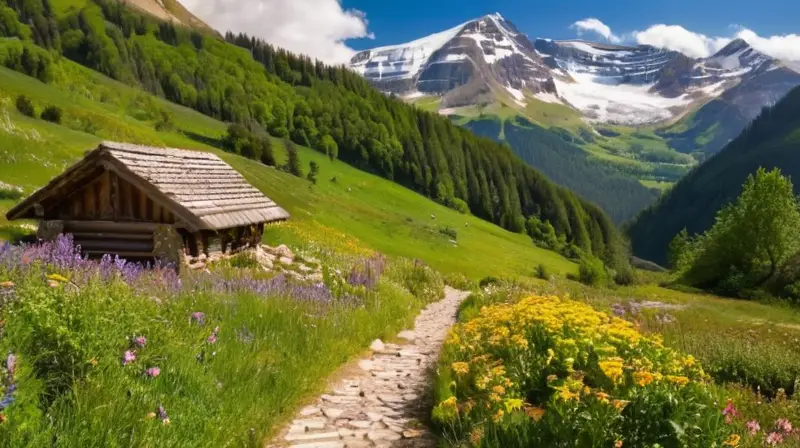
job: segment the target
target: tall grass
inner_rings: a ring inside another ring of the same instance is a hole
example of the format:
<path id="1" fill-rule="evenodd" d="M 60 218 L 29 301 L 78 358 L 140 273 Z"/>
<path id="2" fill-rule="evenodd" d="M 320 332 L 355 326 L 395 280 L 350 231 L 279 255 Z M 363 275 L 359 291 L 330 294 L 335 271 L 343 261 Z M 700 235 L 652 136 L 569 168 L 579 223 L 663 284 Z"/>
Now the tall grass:
<path id="1" fill-rule="evenodd" d="M 198 274 L 179 280 L 164 270 L 149 271 L 109 259 L 103 263 L 80 261 L 52 247 L 41 249 L 15 249 L 0 258 L 0 286 L 5 296 L 0 316 L 5 323 L 0 341 L 0 354 L 13 353 L 17 360 L 13 377 L 12 404 L 3 411 L 7 422 L 0 426 L 0 446 L 177 446 L 260 446 L 275 425 L 294 412 L 303 399 L 318 390 L 328 375 L 378 337 L 385 338 L 407 327 L 420 307 L 437 296 L 415 296 L 409 292 L 409 280 L 432 282 L 429 286 L 413 284 L 421 292 L 440 286 L 437 276 L 421 279 L 411 263 L 393 265 L 371 286 L 284 284 L 266 275 L 229 267 L 212 275 Z M 135 360 L 124 365 L 123 355 L 135 351 Z M 161 370 L 156 378 L 146 372 L 154 366 Z M 0 397 L 10 389 L 0 381 Z M 137 344 L 135 337 L 146 337 L 145 345 Z"/>

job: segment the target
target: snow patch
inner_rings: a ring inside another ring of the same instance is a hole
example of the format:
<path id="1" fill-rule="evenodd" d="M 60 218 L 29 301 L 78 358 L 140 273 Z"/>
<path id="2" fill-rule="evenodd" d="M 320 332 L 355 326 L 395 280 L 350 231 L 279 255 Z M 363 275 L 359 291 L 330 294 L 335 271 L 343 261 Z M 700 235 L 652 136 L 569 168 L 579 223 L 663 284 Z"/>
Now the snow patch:
<path id="1" fill-rule="evenodd" d="M 547 103 L 556 104 L 563 104 L 560 98 L 556 95 L 552 93 L 546 92 L 539 92 L 534 95 L 535 98 L 539 100 Z"/>
<path id="2" fill-rule="evenodd" d="M 525 96 L 523 92 L 510 86 L 505 86 L 505 88 L 512 96 L 517 104 L 524 107 L 527 103 L 525 101 Z"/>

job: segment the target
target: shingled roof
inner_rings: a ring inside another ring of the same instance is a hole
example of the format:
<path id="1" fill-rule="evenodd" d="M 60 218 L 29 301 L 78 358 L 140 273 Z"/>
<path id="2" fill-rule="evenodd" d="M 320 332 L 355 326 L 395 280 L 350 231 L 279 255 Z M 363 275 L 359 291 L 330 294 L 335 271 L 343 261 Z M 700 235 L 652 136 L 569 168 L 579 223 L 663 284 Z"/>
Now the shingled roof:
<path id="1" fill-rule="evenodd" d="M 164 204 L 192 231 L 204 229 L 217 230 L 288 219 L 289 214 L 245 180 L 243 176 L 217 156 L 206 152 L 159 148 L 121 143 L 105 142 L 83 159 L 26 199 L 7 213 L 8 220 L 36 218 L 35 206 L 55 199 L 59 191 L 69 191 L 68 185 L 77 186 L 86 181 L 100 167 L 113 171 Z"/>

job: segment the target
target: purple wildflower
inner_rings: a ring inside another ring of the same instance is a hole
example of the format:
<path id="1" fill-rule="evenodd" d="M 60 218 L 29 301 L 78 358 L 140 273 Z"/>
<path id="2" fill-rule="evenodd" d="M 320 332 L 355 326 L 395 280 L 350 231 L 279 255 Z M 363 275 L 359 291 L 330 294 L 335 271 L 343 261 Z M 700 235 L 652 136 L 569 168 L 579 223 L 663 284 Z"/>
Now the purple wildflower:
<path id="1" fill-rule="evenodd" d="M 384 257 L 380 255 L 377 255 L 372 257 L 362 260 L 353 267 L 348 277 L 348 284 L 355 286 L 363 286 L 371 289 L 376 286 L 379 278 L 382 274 L 385 268 L 386 262 Z"/>
<path id="2" fill-rule="evenodd" d="M 8 372 L 9 376 L 13 376 L 15 372 L 16 366 L 17 357 L 12 353 L 10 353 L 7 357 L 6 364 L 6 368 Z"/>
<path id="3" fill-rule="evenodd" d="M 725 408 L 722 413 L 725 417 L 725 423 L 731 423 L 733 419 L 737 417 L 739 413 L 737 409 L 733 403 L 732 400 L 728 400 Z"/>
<path id="4" fill-rule="evenodd" d="M 6 389 L 5 393 L 0 401 L 0 411 L 2 411 L 9 407 L 15 401 L 14 394 L 17 388 L 16 384 L 10 384 Z"/>
<path id="5" fill-rule="evenodd" d="M 147 342 L 147 340 L 145 336 L 137 336 L 139 337 L 134 337 L 133 340 L 134 345 L 138 347 L 139 348 L 144 348 Z"/>
<path id="6" fill-rule="evenodd" d="M 122 365 L 125 366 L 132 363 L 136 360 L 136 351 L 134 350 L 128 350 L 124 352 L 123 358 Z"/>
<path id="7" fill-rule="evenodd" d="M 160 368 L 156 367 L 152 367 L 148 369 L 145 372 L 146 375 L 151 378 L 155 378 L 159 376 L 160 374 Z"/>
<path id="8" fill-rule="evenodd" d="M 200 325 L 204 325 L 205 323 L 205 313 L 201 312 L 193 312 L 191 316 L 191 322 Z"/>
<path id="9" fill-rule="evenodd" d="M 163 406 L 159 406 L 157 409 L 157 414 L 158 416 L 161 420 L 164 425 L 168 425 L 170 422 L 170 420 Z"/>

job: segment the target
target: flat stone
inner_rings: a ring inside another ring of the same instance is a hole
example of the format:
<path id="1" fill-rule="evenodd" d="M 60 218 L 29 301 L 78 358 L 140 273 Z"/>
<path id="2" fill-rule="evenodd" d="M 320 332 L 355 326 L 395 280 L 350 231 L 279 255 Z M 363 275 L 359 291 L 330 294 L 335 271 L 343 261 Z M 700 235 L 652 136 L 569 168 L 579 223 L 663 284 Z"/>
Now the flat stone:
<path id="1" fill-rule="evenodd" d="M 280 257 L 279 260 L 280 263 L 286 265 L 291 265 L 293 262 L 294 261 L 290 258 L 286 257 Z"/>
<path id="2" fill-rule="evenodd" d="M 370 421 L 377 422 L 377 421 L 381 421 L 384 417 L 383 415 L 378 413 L 372 412 L 367 412 L 366 414 Z"/>
<path id="3" fill-rule="evenodd" d="M 337 431 L 339 435 L 339 436 L 343 438 L 352 436 L 354 432 L 353 431 L 353 430 L 345 428 L 339 428 Z"/>
<path id="4" fill-rule="evenodd" d="M 362 438 L 349 438 L 344 440 L 345 448 L 372 448 L 372 443 L 367 441 L 363 440 L 363 436 Z"/>
<path id="5" fill-rule="evenodd" d="M 398 334 L 398 338 L 404 339 L 408 341 L 413 341 L 417 338 L 417 334 L 413 331 L 409 330 L 404 330 L 406 331 L 403 331 Z"/>
<path id="6" fill-rule="evenodd" d="M 385 394 L 383 395 L 379 395 L 379 397 L 378 397 L 382 402 L 387 403 L 399 403 L 403 401 L 403 397 L 396 395 L 389 394 Z"/>
<path id="7" fill-rule="evenodd" d="M 327 442 L 322 442 L 308 443 L 292 445 L 291 448 L 346 448 L 345 443 L 340 441 L 331 441 Z"/>
<path id="8" fill-rule="evenodd" d="M 418 399 L 419 398 L 417 394 L 407 394 L 402 396 L 402 398 L 407 401 L 413 401 Z"/>
<path id="9" fill-rule="evenodd" d="M 289 434 L 284 438 L 288 441 L 323 441 L 331 439 L 339 440 L 339 436 L 338 432 L 334 431 L 332 432 L 317 433 L 295 434 Z"/>
<path id="10" fill-rule="evenodd" d="M 347 425 L 352 428 L 359 429 L 368 429 L 371 427 L 372 423 L 371 421 L 359 420 L 352 420 L 354 421 L 349 421 Z"/>
<path id="11" fill-rule="evenodd" d="M 361 369 L 367 371 L 373 370 L 376 366 L 375 362 L 371 360 L 364 359 L 360 360 L 359 360 L 358 364 Z"/>
<path id="12" fill-rule="evenodd" d="M 335 420 L 339 418 L 344 412 L 343 410 L 335 408 L 324 408 L 323 407 L 322 412 L 327 418 Z"/>
<path id="13" fill-rule="evenodd" d="M 409 429 L 402 432 L 403 437 L 408 439 L 415 438 L 419 438 L 422 434 L 422 432 L 418 430 Z"/>
<path id="14" fill-rule="evenodd" d="M 325 419 L 300 419 L 293 421 L 292 426 L 294 426 L 306 428 L 308 430 L 317 430 L 324 429 L 327 422 Z"/>
<path id="15" fill-rule="evenodd" d="M 319 413 L 321 411 L 319 407 L 311 406 L 309 406 L 304 408 L 300 411 L 300 415 L 304 417 L 315 415 Z"/>
<path id="16" fill-rule="evenodd" d="M 401 439 L 402 437 L 401 435 L 389 430 L 375 430 L 371 431 L 367 434 L 367 438 L 375 442 L 384 441 L 393 441 Z"/>
<path id="17" fill-rule="evenodd" d="M 332 403 L 339 404 L 348 404 L 357 403 L 361 398 L 357 396 L 351 396 L 329 395 L 322 395 L 322 400 Z"/>
<path id="18" fill-rule="evenodd" d="M 379 339 L 377 339 L 372 342 L 370 346 L 370 350 L 377 352 L 379 352 L 385 350 L 385 344 Z"/>

